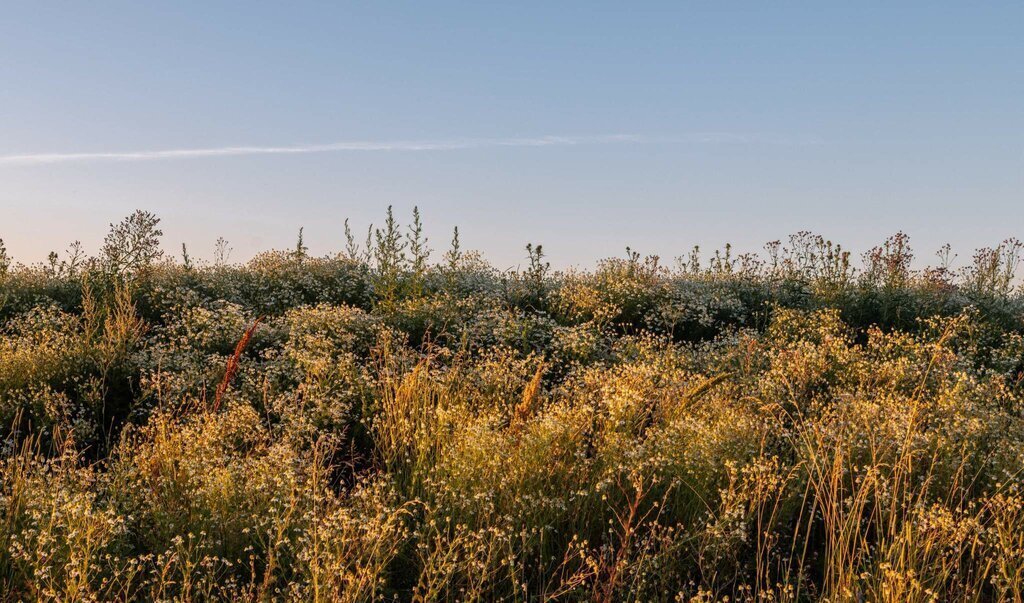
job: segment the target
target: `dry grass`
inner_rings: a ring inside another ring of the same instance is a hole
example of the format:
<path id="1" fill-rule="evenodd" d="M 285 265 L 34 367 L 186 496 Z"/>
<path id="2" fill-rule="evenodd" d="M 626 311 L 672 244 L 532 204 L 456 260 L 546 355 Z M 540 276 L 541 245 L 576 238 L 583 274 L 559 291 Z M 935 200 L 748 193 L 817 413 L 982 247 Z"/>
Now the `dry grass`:
<path id="1" fill-rule="evenodd" d="M 6 422 L 0 460 L 0 587 L 4 600 L 623 601 L 1024 601 L 1024 340 L 1020 297 L 1007 278 L 1019 248 L 1011 243 L 978 255 L 974 270 L 959 280 L 945 270 L 913 272 L 905 236 L 869 252 L 863 273 L 851 268 L 849 253 L 816 236 L 800 234 L 763 262 L 725 250 L 703 264 L 696 251 L 675 272 L 635 254 L 602 263 L 594 273 L 551 274 L 539 247 L 531 248 L 530 269 L 503 276 L 461 251 L 442 267 L 406 266 L 394 224 L 384 273 L 353 259 L 313 258 L 297 252 L 265 254 L 247 266 L 186 267 L 156 261 L 106 274 L 102 263 L 50 276 L 15 267 L 6 273 L 0 358 L 0 417 Z"/>

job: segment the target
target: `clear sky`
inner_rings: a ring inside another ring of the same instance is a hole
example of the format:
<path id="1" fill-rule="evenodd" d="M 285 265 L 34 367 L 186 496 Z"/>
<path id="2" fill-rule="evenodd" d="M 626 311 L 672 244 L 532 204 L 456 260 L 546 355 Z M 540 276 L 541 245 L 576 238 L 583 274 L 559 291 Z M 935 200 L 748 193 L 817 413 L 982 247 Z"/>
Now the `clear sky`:
<path id="1" fill-rule="evenodd" d="M 435 248 L 444 248 L 452 225 L 459 225 L 464 241 L 503 268 L 522 261 L 525 242 L 543 243 L 554 265 L 583 264 L 632 248 L 673 258 L 696 244 L 751 249 L 799 230 L 812 230 L 861 251 L 902 228 L 921 257 L 950 241 L 964 259 L 973 248 L 1024 234 L 1024 1 L 1006 2 L 620 2 L 407 2 L 10 2 L 0 12 L 0 233 L 16 260 L 35 261 L 77 239 L 95 253 L 109 224 L 139 207 L 162 216 L 168 251 L 186 241 L 194 255 L 211 257 L 216 237 L 227 237 L 240 260 L 261 249 L 290 247 L 301 225 L 312 253 L 341 249 L 345 216 L 360 231 L 393 204 L 401 217 L 418 204 Z"/>

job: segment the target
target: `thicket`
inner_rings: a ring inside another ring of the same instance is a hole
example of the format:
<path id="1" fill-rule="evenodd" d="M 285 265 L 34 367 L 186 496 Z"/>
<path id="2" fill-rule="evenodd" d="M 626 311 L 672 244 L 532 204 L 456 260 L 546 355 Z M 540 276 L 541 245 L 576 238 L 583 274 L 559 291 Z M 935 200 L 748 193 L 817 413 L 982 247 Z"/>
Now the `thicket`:
<path id="1" fill-rule="evenodd" d="M 294 250 L 265 252 L 242 264 L 231 262 L 229 244 L 220 239 L 212 263 L 163 252 L 158 217 L 141 211 L 112 226 L 97 257 L 88 257 L 79 243 L 37 265 L 14 264 L 0 241 L 0 586 L 6 600 L 292 600 L 849 601 L 1023 600 L 1024 592 L 1024 296 L 1015 279 L 1022 245 L 1014 239 L 978 252 L 959 267 L 947 246 L 932 267 L 918 269 L 907 237 L 899 233 L 859 258 L 819 236 L 802 232 L 755 255 L 693 250 L 673 264 L 629 250 L 588 270 L 552 271 L 541 245 L 529 245 L 522 268 L 501 272 L 461 246 L 458 232 L 436 262 L 418 211 L 404 228 L 389 210 L 382 225 L 357 238 L 345 223 L 340 254 L 312 257 L 300 234 Z"/>

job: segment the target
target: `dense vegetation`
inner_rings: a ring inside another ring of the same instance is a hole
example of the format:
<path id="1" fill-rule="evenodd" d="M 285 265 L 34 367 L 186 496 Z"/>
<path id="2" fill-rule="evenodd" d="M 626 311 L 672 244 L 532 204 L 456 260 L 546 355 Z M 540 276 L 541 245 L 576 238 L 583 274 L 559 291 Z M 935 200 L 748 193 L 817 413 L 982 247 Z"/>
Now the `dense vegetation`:
<path id="1" fill-rule="evenodd" d="M 1021 244 L 1010 240 L 954 268 L 947 248 L 935 268 L 915 269 L 907 237 L 898 234 L 856 262 L 839 246 L 804 232 L 758 256 L 692 252 L 672 267 L 630 251 L 589 271 L 552 272 L 539 246 L 530 246 L 523 269 L 500 273 L 457 242 L 434 262 L 417 213 L 405 229 L 389 213 L 384 224 L 359 242 L 345 227 L 344 253 L 311 258 L 300 237 L 295 248 L 234 265 L 224 240 L 211 264 L 162 254 L 157 218 L 141 211 L 113 227 L 97 257 L 86 257 L 79 245 L 39 266 L 14 265 L 0 243 L 0 587 L 8 600 L 382 600 L 828 601 L 1021 600 L 1024 588 L 1024 298 L 1013 280 Z"/>

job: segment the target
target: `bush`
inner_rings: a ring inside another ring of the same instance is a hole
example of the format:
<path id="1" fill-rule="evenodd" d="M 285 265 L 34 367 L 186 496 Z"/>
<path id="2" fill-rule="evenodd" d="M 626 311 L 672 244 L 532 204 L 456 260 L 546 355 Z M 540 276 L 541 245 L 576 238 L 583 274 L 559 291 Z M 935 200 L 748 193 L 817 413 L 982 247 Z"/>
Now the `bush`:
<path id="1" fill-rule="evenodd" d="M 846 601 L 1019 600 L 1024 594 L 1024 299 L 1013 277 L 1021 245 L 1011 240 L 979 253 L 967 270 L 915 269 L 908 238 L 898 234 L 865 256 L 863 270 L 852 267 L 849 251 L 807 232 L 768 246 L 766 257 L 735 255 L 729 247 L 703 259 L 698 249 L 672 267 L 629 251 L 588 271 L 553 272 L 540 246 L 529 246 L 524 269 L 499 272 L 454 242 L 440 264 L 432 266 L 419 218 L 404 231 L 392 213 L 364 250 L 350 238 L 345 256 L 313 258 L 300 238 L 292 252 L 267 252 L 240 266 L 160 257 L 156 219 L 142 212 L 113 228 L 102 258 L 90 260 L 77 252 L 30 268 L 0 253 L 0 589 L 12 600 L 297 600 Z"/>

